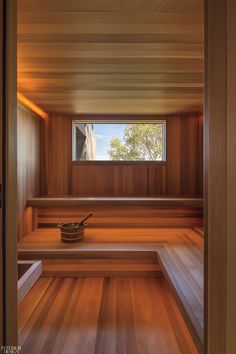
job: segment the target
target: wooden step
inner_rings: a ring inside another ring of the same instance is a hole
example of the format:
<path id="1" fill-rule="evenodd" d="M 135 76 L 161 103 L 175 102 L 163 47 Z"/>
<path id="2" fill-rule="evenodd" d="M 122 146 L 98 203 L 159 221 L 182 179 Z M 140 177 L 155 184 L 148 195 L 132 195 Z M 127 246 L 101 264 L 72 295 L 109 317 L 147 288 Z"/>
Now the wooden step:
<path id="1" fill-rule="evenodd" d="M 54 227 L 59 223 L 70 222 L 82 219 L 87 213 L 92 212 L 93 216 L 88 221 L 88 228 L 121 227 L 178 227 L 195 227 L 202 225 L 202 208 L 165 208 L 161 209 L 153 206 L 132 206 L 132 207 L 125 205 L 122 207 L 112 206 L 108 207 L 102 206 L 98 207 L 96 204 L 96 207 L 87 208 L 83 207 L 73 208 L 42 208 L 34 209 L 34 213 L 35 227 L 45 228 Z"/>
<path id="2" fill-rule="evenodd" d="M 112 206 L 116 205 L 120 206 L 129 205 L 136 206 L 153 205 L 160 208 L 165 207 L 179 207 L 183 206 L 192 207 L 203 207 L 203 197 L 182 197 L 41 197 L 29 199 L 27 202 L 27 206 L 34 207 L 68 207 L 91 206 L 96 206 L 94 205 L 102 206 L 107 205 Z"/>
<path id="3" fill-rule="evenodd" d="M 49 233 L 39 229 L 31 234 L 31 239 L 29 236 L 23 239 L 24 240 L 30 238 L 31 242 L 20 242 L 18 245 L 18 259 L 25 260 L 35 259 L 36 260 L 55 259 L 59 260 L 64 259 L 71 259 L 79 261 L 86 260 L 114 260 L 124 262 L 133 262 L 150 263 L 155 263 L 157 260 L 157 254 L 155 250 L 145 249 L 143 242 L 140 243 L 141 246 L 131 244 L 127 245 L 127 243 L 123 244 L 120 242 L 101 243 L 100 245 L 97 243 L 92 243 L 84 241 L 81 243 L 66 244 L 61 242 L 59 235 L 55 236 L 54 231 L 49 238 L 55 240 L 48 243 L 47 241 Z"/>
<path id="4" fill-rule="evenodd" d="M 203 223 L 203 217 L 202 198 L 74 198 L 70 198 L 34 198 L 27 201 L 28 206 L 26 214 L 28 219 L 27 223 L 28 227 L 27 233 L 31 232 L 38 228 L 54 228 L 58 223 L 79 221 L 87 214 L 92 212 L 94 216 L 88 220 L 88 228 L 131 228 L 182 227 L 201 227 Z"/>
<path id="5" fill-rule="evenodd" d="M 50 272 L 59 277 L 60 273 L 64 271 L 65 276 L 95 276 L 116 276 L 120 274 L 125 277 L 124 272 L 137 276 L 144 274 L 148 276 L 154 272 L 156 277 L 163 274 L 171 286 L 179 307 L 185 318 L 188 326 L 199 348 L 202 353 L 204 333 L 203 322 L 204 317 L 203 304 L 203 251 L 204 241 L 196 229 L 165 229 L 106 229 L 97 231 L 93 229 L 87 230 L 87 235 L 82 243 L 69 245 L 60 242 L 59 229 L 52 230 L 38 229 L 27 236 L 18 244 L 18 254 L 20 259 L 43 259 L 45 276 L 49 276 Z"/>
<path id="6" fill-rule="evenodd" d="M 43 277 L 96 277 L 127 276 L 138 276 L 145 277 L 162 276 L 162 273 L 158 264 L 156 263 L 140 263 L 136 261 L 135 263 L 129 262 L 118 262 L 114 259 L 112 262 L 107 260 L 101 262 L 97 260 L 95 262 L 87 261 L 82 262 L 74 260 L 43 260 Z"/>

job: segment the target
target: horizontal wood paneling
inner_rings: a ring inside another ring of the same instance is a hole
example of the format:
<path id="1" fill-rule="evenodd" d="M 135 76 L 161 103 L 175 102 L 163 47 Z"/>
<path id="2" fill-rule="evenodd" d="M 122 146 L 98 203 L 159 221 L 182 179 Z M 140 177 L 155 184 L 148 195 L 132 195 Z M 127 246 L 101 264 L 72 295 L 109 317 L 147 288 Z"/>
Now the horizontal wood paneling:
<path id="1" fill-rule="evenodd" d="M 19 238 L 22 238 L 32 230 L 32 208 L 26 208 L 28 199 L 40 195 L 40 145 L 41 123 L 42 123 L 41 118 L 36 115 L 23 106 L 18 103 L 17 124 L 17 137 L 18 141 L 17 160 L 17 177 L 18 209 L 18 220 Z"/>
<path id="2" fill-rule="evenodd" d="M 202 7 L 203 5 L 202 1 L 196 0 L 169 0 L 162 3 L 158 1 L 148 0 L 130 0 L 129 2 L 125 2 L 121 0 L 87 0 L 85 3 L 83 0 L 79 0 L 75 1 L 71 0 L 66 2 L 63 0 L 54 0 L 53 2 L 49 1 L 43 5 L 41 0 L 21 0 L 19 10 L 24 12 L 24 9 L 28 11 L 45 12 L 52 11 L 56 12 L 65 11 L 63 12 L 70 11 L 78 12 L 80 11 L 87 12 L 95 11 L 93 12 L 108 11 L 114 12 L 119 11 L 129 12 L 130 16 L 134 15 L 134 10 L 139 13 L 150 12 L 156 14 L 157 18 L 160 17 L 158 10 L 162 13 L 163 12 L 172 12 L 175 14 L 181 12 L 185 13 L 194 12 L 201 13 L 203 9 Z M 90 15 L 84 14 L 85 18 Z"/>
<path id="3" fill-rule="evenodd" d="M 130 227 L 143 227 L 147 228 L 160 227 L 185 227 L 202 226 L 202 208 L 181 207 L 166 207 L 162 208 L 155 205 L 144 205 L 143 207 L 139 205 L 127 205 L 124 203 L 120 205 L 112 205 L 102 206 L 96 205 L 71 207 L 51 208 L 43 207 L 35 209 L 35 213 L 37 218 L 37 223 L 36 227 L 42 227 L 47 228 L 52 227 L 56 227 L 58 223 L 73 222 L 76 220 L 80 220 L 92 210 L 94 215 L 88 220 L 88 227 L 91 228 L 104 228 L 111 227 L 115 228 Z"/>
<path id="4" fill-rule="evenodd" d="M 18 87 L 23 94 L 48 112 L 75 114 L 113 113 L 128 114 L 169 114 L 179 112 L 190 112 L 202 109 L 203 103 L 203 28 L 203 0 L 137 0 L 133 1 L 115 0 L 92 1 L 76 0 L 61 0 L 44 2 L 36 0 L 20 0 L 18 10 Z"/>
<path id="5" fill-rule="evenodd" d="M 42 172 L 41 194 L 52 196 L 74 195 L 81 196 L 140 196 L 171 195 L 175 196 L 186 195 L 193 196 L 202 195 L 202 152 L 203 120 L 201 114 L 169 116 L 163 118 L 167 120 L 167 161 L 163 163 L 150 163 L 94 162 L 84 163 L 72 162 L 71 149 L 72 140 L 71 142 L 72 120 L 80 118 L 77 116 L 50 115 L 45 121 L 43 158 L 45 167 Z M 150 117 L 156 120 L 161 117 Z M 116 116 L 109 119 L 117 119 Z M 90 119 L 97 119 L 94 116 Z"/>

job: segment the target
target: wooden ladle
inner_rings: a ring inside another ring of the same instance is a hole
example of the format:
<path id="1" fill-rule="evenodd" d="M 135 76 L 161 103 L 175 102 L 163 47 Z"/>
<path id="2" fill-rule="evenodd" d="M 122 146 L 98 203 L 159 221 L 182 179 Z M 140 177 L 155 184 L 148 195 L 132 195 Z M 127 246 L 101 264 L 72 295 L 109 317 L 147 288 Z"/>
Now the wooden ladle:
<path id="1" fill-rule="evenodd" d="M 86 220 L 92 216 L 94 214 L 90 213 L 86 215 L 79 223 L 80 226 L 82 226 Z"/>

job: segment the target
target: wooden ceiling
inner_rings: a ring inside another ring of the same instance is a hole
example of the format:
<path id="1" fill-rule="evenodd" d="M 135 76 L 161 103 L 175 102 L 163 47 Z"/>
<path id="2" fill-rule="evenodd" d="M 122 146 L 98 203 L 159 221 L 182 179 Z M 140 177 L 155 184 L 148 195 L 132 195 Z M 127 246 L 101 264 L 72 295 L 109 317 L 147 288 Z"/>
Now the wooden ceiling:
<path id="1" fill-rule="evenodd" d="M 18 0 L 18 83 L 19 91 L 47 112 L 77 114 L 75 113 L 104 114 L 168 114 L 202 110 L 203 102 L 203 0 L 39 0 Z"/>

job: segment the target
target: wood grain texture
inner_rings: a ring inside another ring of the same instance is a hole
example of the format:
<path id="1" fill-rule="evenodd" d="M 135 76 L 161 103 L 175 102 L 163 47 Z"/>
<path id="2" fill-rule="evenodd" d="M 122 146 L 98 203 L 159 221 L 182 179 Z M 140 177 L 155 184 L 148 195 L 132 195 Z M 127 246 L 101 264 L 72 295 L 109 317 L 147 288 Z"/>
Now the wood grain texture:
<path id="1" fill-rule="evenodd" d="M 96 120 L 99 116 L 78 117 L 74 116 L 52 115 L 45 121 L 44 140 L 42 155 L 44 166 L 41 178 L 41 194 L 52 196 L 72 195 L 83 196 L 153 196 L 157 195 L 170 196 L 177 196 L 181 195 L 202 196 L 203 162 L 203 154 L 202 150 L 203 140 L 203 121 L 201 113 L 200 114 L 184 115 L 161 117 L 149 116 L 152 119 L 167 119 L 167 162 L 147 163 L 134 163 L 106 162 L 102 163 L 94 162 L 84 163 L 72 162 L 71 141 L 72 119 L 87 119 Z M 118 116 L 104 118 L 118 120 Z M 147 116 L 143 117 L 137 119 L 145 119 Z M 133 116 L 128 119 L 138 118 Z"/>
<path id="2" fill-rule="evenodd" d="M 76 198 L 72 197 L 64 198 L 49 198 L 41 197 L 28 200 L 27 205 L 30 209 L 32 208 L 34 216 L 34 228 L 43 228 L 56 227 L 59 223 L 72 222 L 80 220 L 91 211 L 93 214 L 88 223 L 88 228 L 118 228 L 131 227 L 135 228 L 140 227 L 144 228 L 171 227 L 201 227 L 203 223 L 203 202 L 201 198 L 136 198 L 138 197 L 127 198 L 106 197 L 100 198 Z"/>
<path id="3" fill-rule="evenodd" d="M 50 259 L 50 253 L 52 258 L 58 258 L 64 259 L 69 257 L 74 258 L 78 255 L 81 257 L 81 252 L 96 258 L 103 255 L 103 252 L 110 251 L 113 258 L 112 250 L 117 252 L 122 250 L 122 255 L 124 252 L 127 258 L 132 257 L 132 250 L 140 252 L 154 251 L 163 243 L 175 243 L 181 237 L 186 234 L 190 237 L 198 240 L 201 250 L 200 254 L 203 250 L 203 239 L 194 228 L 148 228 L 96 228 L 86 229 L 83 242 L 74 244 L 66 244 L 61 242 L 60 237 L 60 230 L 52 228 L 50 229 L 38 229 L 29 234 L 18 243 L 18 254 L 20 258 L 30 259 L 30 256 L 36 259 L 40 259 L 39 256 L 43 259 Z M 99 255 L 94 251 L 100 251 Z"/>
<path id="4" fill-rule="evenodd" d="M 206 142 L 205 158 L 206 180 L 206 199 L 207 221 L 205 226 L 206 234 L 206 310 L 206 323 L 207 327 L 206 338 L 206 350 L 210 353 L 234 353 L 236 349 L 235 327 L 236 319 L 236 313 L 235 298 L 236 294 L 235 269 L 236 256 L 235 251 L 235 232 L 236 228 L 235 219 L 235 199 L 236 195 L 235 184 L 236 175 L 235 164 L 235 94 L 236 90 L 235 81 L 236 74 L 235 55 L 235 1 L 215 1 L 208 0 L 206 19 L 207 29 L 206 36 L 207 40 L 206 63 Z M 216 147 L 215 145 L 216 138 L 219 143 Z"/>
<path id="5" fill-rule="evenodd" d="M 41 143 L 40 139 L 41 133 L 41 118 L 36 115 L 22 105 L 18 103 L 17 114 L 17 139 L 18 143 L 17 150 L 17 184 L 18 206 L 18 234 L 20 239 L 32 231 L 32 227 L 33 213 L 31 208 L 27 208 L 27 199 L 34 197 L 39 196 L 40 192 L 40 169 L 41 165 L 40 156 L 40 149 Z"/>
<path id="6" fill-rule="evenodd" d="M 189 0 L 174 1 L 170 0 L 164 2 L 149 0 L 130 1 L 130 5 L 120 0 L 104 1 L 89 1 L 86 5 L 81 1 L 49 1 L 45 4 L 32 0 L 19 0 L 18 25 L 18 86 L 20 91 L 47 112 L 74 114 L 80 113 L 125 114 L 165 114 L 203 110 L 203 1 Z"/>
<path id="7" fill-rule="evenodd" d="M 55 116 L 49 117 L 44 121 L 44 130 L 42 136 L 43 145 L 42 148 L 42 161 L 45 167 L 42 169 L 41 178 L 41 194 L 57 195 L 59 192 L 63 195 L 67 194 L 71 194 L 72 156 L 72 117 L 67 117 L 67 119 L 63 116 Z"/>
<path id="8" fill-rule="evenodd" d="M 19 261 L 17 262 L 18 268 L 18 280 L 17 284 L 18 288 L 17 290 L 18 300 L 18 304 L 20 303 L 29 291 L 33 286 L 35 282 L 39 279 L 42 273 L 42 262 L 40 261 Z"/>
<path id="9" fill-rule="evenodd" d="M 227 353 L 226 348 L 226 312 L 227 290 L 227 199 L 227 43 L 226 38 L 227 34 L 227 8 L 226 1 L 217 1 L 214 5 L 212 1 L 208 1 L 207 20 L 207 25 L 208 45 L 206 54 L 208 75 L 206 85 L 207 92 L 206 103 L 207 114 L 206 115 L 206 161 L 205 165 L 206 171 L 206 206 L 208 213 L 206 223 L 206 245 L 207 257 L 206 261 L 207 279 L 207 332 L 206 337 L 207 345 L 206 350 L 210 353 Z M 215 138 L 221 143 L 214 147 Z M 221 177 L 216 179 L 217 175 Z M 216 262 L 216 259 L 221 260 Z"/>
<path id="10" fill-rule="evenodd" d="M 69 263 L 77 262 L 83 265 L 87 263 L 90 266 L 100 262 L 102 268 L 106 264 L 109 270 L 109 263 L 114 261 L 114 264 L 129 264 L 137 262 L 141 264 L 153 263 L 158 261 L 164 274 L 170 283 L 173 290 L 179 306 L 184 315 L 195 341 L 201 352 L 203 348 L 204 311 L 203 313 L 203 239 L 195 229 L 183 228 L 137 228 L 95 229 L 86 229 L 85 237 L 82 243 L 70 245 L 63 244 L 60 240 L 59 230 L 39 229 L 32 233 L 22 240 L 18 246 L 18 253 L 20 258 L 27 259 L 43 259 L 46 266 L 54 263 L 54 270 L 61 267 L 61 262 Z M 159 255 L 155 259 L 155 253 Z"/>
<path id="11" fill-rule="evenodd" d="M 203 198 L 185 197 L 69 197 L 40 197 L 28 199 L 27 204 L 28 207 L 39 208 L 51 208 L 82 207 L 80 206 L 87 207 L 91 206 L 97 208 L 104 206 L 114 207 L 124 205 L 132 207 L 139 207 L 150 206 L 158 208 L 183 208 L 187 207 L 192 208 L 203 208 Z"/>
<path id="12" fill-rule="evenodd" d="M 72 208 L 45 208 L 33 209 L 36 216 L 36 228 L 43 228 L 56 227 L 58 223 L 71 222 L 82 219 L 87 214 L 92 211 L 93 215 L 88 222 L 88 228 L 107 228 L 142 227 L 150 228 L 161 227 L 193 227 L 202 226 L 202 221 L 203 213 L 202 208 L 186 207 L 182 206 L 178 207 L 157 207 L 154 205 L 135 206 L 135 205 L 130 206 L 124 203 L 116 206 L 112 205 L 98 206 L 100 205 L 79 206 Z"/>
<path id="13" fill-rule="evenodd" d="M 4 276 L 3 271 L 4 267 L 3 263 L 3 259 L 1 256 L 0 266 L 0 342 L 2 345 L 3 341 L 3 328 L 4 324 L 3 313 L 3 282 Z M 3 89 L 2 84 L 0 86 L 0 166 L 4 165 L 2 163 L 2 142 L 3 122 L 3 118 L 2 120 L 3 114 L 3 94 L 4 96 Z M 3 30 L 4 17 L 3 8 L 3 1 L 1 0 L 0 3 L 0 46 L 2 49 L 3 45 L 3 39 L 4 41 Z M 3 252 L 3 239 L 2 216 L 3 218 L 2 212 L 2 208 L 0 208 L 0 252 L 2 256 Z M 0 168 L 0 183 L 2 186 L 2 181 L 3 177 L 2 172 L 3 172 L 1 167 Z M 3 65 L 3 57 L 4 56 L 0 55 L 0 66 L 2 69 Z M 3 81 L 3 72 L 1 69 L 0 74 L 0 82 L 2 83 Z"/>
<path id="14" fill-rule="evenodd" d="M 233 1 L 227 1 L 227 24 L 228 28 L 227 41 L 227 96 L 227 112 L 228 116 L 227 125 L 227 169 L 228 173 L 227 180 L 227 232 L 228 234 L 227 249 L 227 321 L 226 326 L 228 329 L 226 336 L 227 342 L 227 351 L 232 352 L 236 351 L 236 339 L 235 335 L 236 327 L 236 305 L 235 307 L 236 289 L 235 273 L 236 265 L 236 245 L 235 234 L 236 226 L 235 213 L 236 211 L 234 199 L 236 195 L 235 181 L 236 175 L 236 162 L 235 155 L 236 145 L 235 134 L 236 130 L 235 117 L 235 102 L 236 86 L 235 82 L 236 76 L 236 67 L 234 59 L 236 54 L 235 36 L 236 34 L 236 25 L 234 15 L 236 11 L 235 2 Z"/>
<path id="15" fill-rule="evenodd" d="M 120 276 L 125 277 L 129 276 L 136 277 L 136 276 L 149 277 L 162 276 L 162 272 L 156 260 L 155 262 L 145 262 L 141 259 L 136 258 L 133 262 L 129 261 L 122 261 L 114 259 L 109 260 L 87 260 L 89 261 L 81 260 L 59 260 L 43 260 L 43 277 L 101 277 L 108 277 Z"/>
<path id="16" fill-rule="evenodd" d="M 3 10 L 5 25 L 3 33 L 5 44 L 2 50 L 4 61 L 4 65 L 3 69 L 4 77 L 5 91 L 3 96 L 5 109 L 5 129 L 4 133 L 5 139 L 5 162 L 4 166 L 6 178 L 5 185 L 5 227 L 4 273 L 5 271 L 4 280 L 4 296 L 5 300 L 4 305 L 5 321 L 4 325 L 5 337 L 5 342 L 9 345 L 17 345 L 17 255 L 17 224 L 18 218 L 16 205 L 17 207 L 17 111 L 16 113 L 17 101 L 16 95 L 17 89 L 17 80 L 16 76 L 17 68 L 16 38 L 17 32 L 16 24 L 17 20 L 17 0 L 10 0 L 5 3 Z"/>
<path id="17" fill-rule="evenodd" d="M 159 260 L 161 268 L 166 278 L 171 286 L 182 309 L 192 334 L 194 337 L 200 351 L 203 352 L 204 336 L 204 322 L 203 299 L 203 255 L 202 242 L 198 237 L 192 238 L 188 234 L 184 234 L 181 238 L 175 240 L 175 241 L 162 246 L 158 250 Z M 191 266 L 191 272 L 187 269 Z"/>
<path id="18" fill-rule="evenodd" d="M 164 280 L 156 278 L 116 278 L 90 278 L 80 279 L 66 278 L 64 280 L 56 278 L 46 281 L 42 278 L 23 301 L 19 308 L 19 336 L 22 347 L 22 353 L 42 354 L 53 353 L 78 353 L 91 354 L 131 353 L 138 354 L 155 353 L 176 354 L 184 353 L 189 354 L 198 353 L 180 312 L 177 307 L 172 294 L 167 284 Z M 36 289 L 40 295 L 36 296 Z"/>

